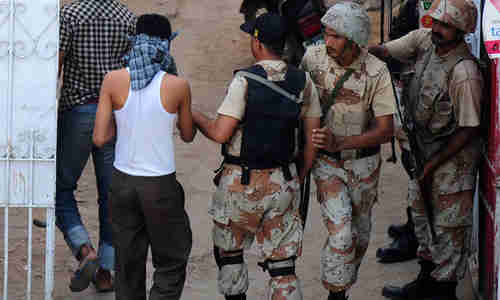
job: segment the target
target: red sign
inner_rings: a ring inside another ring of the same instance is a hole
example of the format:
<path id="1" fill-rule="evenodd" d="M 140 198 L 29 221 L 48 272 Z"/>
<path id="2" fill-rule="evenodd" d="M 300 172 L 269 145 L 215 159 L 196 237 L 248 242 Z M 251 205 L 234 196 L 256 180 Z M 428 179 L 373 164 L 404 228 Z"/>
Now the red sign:
<path id="1" fill-rule="evenodd" d="M 492 54 L 500 54 L 500 41 L 496 40 L 498 41 L 486 41 L 484 42 L 487 53 Z"/>
<path id="2" fill-rule="evenodd" d="M 484 4 L 482 26 L 484 42 L 487 52 L 490 58 L 500 58 L 500 0 L 490 0 Z"/>
<path id="3" fill-rule="evenodd" d="M 430 15 L 426 15 L 421 18 L 421 24 L 423 28 L 431 28 L 432 26 L 432 17 L 428 16 Z"/>

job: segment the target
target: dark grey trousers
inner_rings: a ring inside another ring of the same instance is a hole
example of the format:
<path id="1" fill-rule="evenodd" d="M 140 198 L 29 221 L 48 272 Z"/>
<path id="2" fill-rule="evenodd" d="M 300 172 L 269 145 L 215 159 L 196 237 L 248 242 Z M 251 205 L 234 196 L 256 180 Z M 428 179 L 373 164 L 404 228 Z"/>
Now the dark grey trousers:
<path id="1" fill-rule="evenodd" d="M 114 169 L 110 191 L 110 212 L 115 253 L 115 294 L 117 300 L 146 300 L 146 261 L 149 247 L 151 247 L 153 264 L 155 269 L 153 277 L 153 285 L 150 292 L 150 300 L 169 300 L 180 299 L 186 276 L 186 267 L 192 244 L 192 234 L 188 217 L 184 209 L 184 192 L 181 185 L 177 182 L 175 174 L 157 177 L 149 177 L 131 176 Z"/>

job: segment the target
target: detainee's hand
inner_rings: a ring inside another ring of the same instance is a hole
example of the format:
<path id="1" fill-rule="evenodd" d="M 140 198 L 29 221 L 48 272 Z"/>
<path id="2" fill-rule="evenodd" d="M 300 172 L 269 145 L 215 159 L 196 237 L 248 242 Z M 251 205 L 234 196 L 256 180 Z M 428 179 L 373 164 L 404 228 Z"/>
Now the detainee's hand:
<path id="1" fill-rule="evenodd" d="M 326 127 L 321 128 L 313 129 L 312 138 L 312 142 L 314 146 L 315 147 L 319 149 L 324 149 L 331 152 L 336 152 L 334 151 L 336 140 L 335 142 L 335 137 L 331 131 Z"/>

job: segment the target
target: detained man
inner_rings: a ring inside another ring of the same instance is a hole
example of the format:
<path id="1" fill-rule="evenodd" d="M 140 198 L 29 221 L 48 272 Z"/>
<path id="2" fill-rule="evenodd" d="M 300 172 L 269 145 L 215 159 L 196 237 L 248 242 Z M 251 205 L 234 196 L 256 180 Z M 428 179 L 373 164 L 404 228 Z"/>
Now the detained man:
<path id="1" fill-rule="evenodd" d="M 155 272 L 149 300 L 180 299 L 185 281 L 187 261 L 192 247 L 192 235 L 188 217 L 184 208 L 184 193 L 182 187 L 176 179 L 176 169 L 174 151 L 174 133 L 176 122 L 183 142 L 191 142 L 195 134 L 191 112 L 190 86 L 186 80 L 178 77 L 174 61 L 169 52 L 171 40 L 176 36 L 171 31 L 169 20 L 161 15 L 152 14 L 139 17 L 137 24 L 137 33 L 132 39 L 132 49 L 124 59 L 127 67 L 107 74 L 102 85 L 93 138 L 96 146 L 102 146 L 116 134 L 117 141 L 110 196 L 111 218 L 114 245 L 116 250 L 116 300 L 132 300 L 146 299 L 146 262 L 149 246 L 151 250 Z"/>

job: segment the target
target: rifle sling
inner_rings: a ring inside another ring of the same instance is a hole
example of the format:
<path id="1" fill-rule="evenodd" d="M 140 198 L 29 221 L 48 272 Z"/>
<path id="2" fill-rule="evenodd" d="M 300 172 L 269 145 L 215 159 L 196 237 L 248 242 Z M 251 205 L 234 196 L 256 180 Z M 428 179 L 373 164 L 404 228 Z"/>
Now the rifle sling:
<path id="1" fill-rule="evenodd" d="M 343 86 L 344 84 L 350 77 L 353 74 L 354 70 L 349 68 L 346 71 L 340 78 L 337 82 L 332 92 L 331 93 L 329 98 L 323 103 L 321 107 L 323 116 L 323 118 L 325 118 L 328 111 L 331 106 L 335 103 L 335 99 L 339 91 Z"/>

